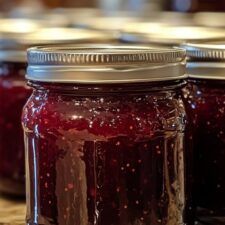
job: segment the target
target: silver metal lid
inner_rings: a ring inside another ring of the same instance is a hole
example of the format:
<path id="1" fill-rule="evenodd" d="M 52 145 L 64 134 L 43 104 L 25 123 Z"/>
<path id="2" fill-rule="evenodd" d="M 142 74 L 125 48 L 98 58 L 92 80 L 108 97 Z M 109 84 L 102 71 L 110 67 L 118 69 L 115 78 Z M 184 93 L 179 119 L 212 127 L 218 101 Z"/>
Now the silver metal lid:
<path id="1" fill-rule="evenodd" d="M 205 79 L 224 80 L 225 78 L 225 41 L 223 42 L 210 42 L 203 44 L 187 44 L 182 46 L 187 50 L 187 54 L 189 61 L 187 65 L 187 69 L 189 76 L 189 77 L 201 79 Z"/>
<path id="2" fill-rule="evenodd" d="M 129 30 L 124 29 L 121 33 L 120 38 L 123 41 L 133 43 L 144 43 L 142 44 L 150 43 L 168 45 L 178 45 L 189 42 L 200 42 L 204 41 L 223 40 L 225 39 L 225 30 L 221 29 L 201 27 L 195 26 L 170 26 L 163 24 L 160 26 L 152 29 L 150 25 L 148 30 L 148 28 L 140 30 L 138 27 L 136 30 L 140 32 L 133 32 Z"/>
<path id="3" fill-rule="evenodd" d="M 69 83 L 116 83 L 139 82 L 143 82 L 167 80 L 181 79 L 185 78 L 185 50 L 176 48 L 159 48 L 143 46 L 113 45 L 104 45 L 94 44 L 92 45 L 83 45 L 42 47 L 32 48 L 28 50 L 28 60 L 27 79 L 35 81 Z"/>

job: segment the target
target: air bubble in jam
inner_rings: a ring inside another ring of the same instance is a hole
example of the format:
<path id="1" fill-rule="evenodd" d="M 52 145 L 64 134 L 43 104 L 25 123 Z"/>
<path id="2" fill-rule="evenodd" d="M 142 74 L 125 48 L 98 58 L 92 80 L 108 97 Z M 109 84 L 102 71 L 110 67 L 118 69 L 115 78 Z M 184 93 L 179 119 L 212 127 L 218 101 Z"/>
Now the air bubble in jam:
<path id="1" fill-rule="evenodd" d="M 86 97 L 79 96 L 73 91 L 69 94 L 63 91 L 66 86 L 61 85 L 62 92 L 51 91 L 51 85 L 47 86 L 48 92 L 44 89 L 35 91 L 26 105 L 23 116 L 23 122 L 27 152 L 26 161 L 29 172 L 27 191 L 28 197 L 27 223 L 31 225 L 35 223 L 44 225 L 53 224 L 62 225 L 66 224 L 71 225 L 128 225 L 144 224 L 159 225 L 185 225 L 184 217 L 186 208 L 185 198 L 184 155 L 183 141 L 185 124 L 183 123 L 185 115 L 184 108 L 177 93 L 171 90 L 159 93 L 153 92 L 131 94 L 127 93 L 122 95 L 118 93 L 109 94 L 110 88 L 105 93 L 97 95 L 92 93 Z M 165 130 L 165 121 L 175 124 L 169 130 Z M 47 181 L 48 189 L 44 188 Z M 36 130 L 33 124 L 38 125 Z M 76 88 L 78 94 L 80 88 Z M 39 179 L 42 175 L 43 179 Z"/>

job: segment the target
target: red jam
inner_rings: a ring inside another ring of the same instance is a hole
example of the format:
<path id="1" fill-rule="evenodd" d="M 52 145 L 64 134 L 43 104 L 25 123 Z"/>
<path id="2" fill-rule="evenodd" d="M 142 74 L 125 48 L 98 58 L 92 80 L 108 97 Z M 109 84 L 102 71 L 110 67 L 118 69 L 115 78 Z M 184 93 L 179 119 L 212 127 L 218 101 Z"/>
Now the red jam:
<path id="1" fill-rule="evenodd" d="M 217 222 L 211 224 L 225 224 L 225 171 L 224 167 L 225 151 L 225 112 L 224 114 L 225 106 L 225 81 L 221 80 L 193 79 L 189 82 L 188 86 L 185 90 L 185 96 L 187 100 L 187 105 L 188 113 L 191 117 L 193 133 L 192 135 L 194 146 L 194 169 L 195 191 L 194 196 L 198 219 L 203 220 L 210 221 L 209 218 L 213 219 L 220 218 L 221 223 Z"/>
<path id="2" fill-rule="evenodd" d="M 24 180 L 24 151 L 23 136 L 23 132 L 21 124 L 21 117 L 22 109 L 29 96 L 31 93 L 30 89 L 27 88 L 24 77 L 26 67 L 25 63 L 21 63 L 1 62 L 0 65 L 0 192 L 7 194 L 22 195 L 25 193 Z"/>
<path id="3" fill-rule="evenodd" d="M 22 119 L 25 132 L 25 140 L 27 148 L 27 205 L 27 224 L 49 224 L 70 225 L 79 224 L 119 225 L 130 224 L 173 225 L 184 224 L 186 212 L 183 141 L 185 125 L 185 112 L 180 95 L 182 82 L 173 81 L 167 82 L 136 84 L 106 85 L 81 85 L 51 84 L 32 82 L 35 91 L 25 106 Z"/>

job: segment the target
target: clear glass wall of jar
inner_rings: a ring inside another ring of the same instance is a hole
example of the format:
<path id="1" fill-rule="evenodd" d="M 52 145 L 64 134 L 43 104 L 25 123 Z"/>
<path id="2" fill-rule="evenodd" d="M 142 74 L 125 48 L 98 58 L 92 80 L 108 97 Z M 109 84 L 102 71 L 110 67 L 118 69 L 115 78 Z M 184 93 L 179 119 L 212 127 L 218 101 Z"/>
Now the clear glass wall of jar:
<path id="1" fill-rule="evenodd" d="M 114 46 L 110 45 L 104 46 L 95 46 L 38 48 L 30 49 L 28 55 L 29 66 L 27 72 L 27 79 L 34 90 L 24 109 L 22 120 L 25 134 L 27 177 L 27 224 L 101 224 L 151 224 L 176 225 L 185 224 L 186 217 L 184 146 L 185 119 L 186 115 L 180 91 L 185 83 L 184 77 L 185 65 L 185 51 L 177 49 L 158 49 L 143 47 Z M 61 55 L 65 57 L 62 61 Z"/>
<path id="2" fill-rule="evenodd" d="M 224 136 L 225 132 L 225 115 L 224 111 L 225 101 L 225 60 L 224 56 L 225 50 L 225 44 L 217 42 L 213 43 L 203 44 L 191 44 L 184 46 L 187 50 L 190 61 L 187 65 L 189 76 L 189 84 L 184 90 L 184 96 L 186 99 L 187 109 L 188 115 L 189 113 L 193 132 L 190 137 L 193 141 L 194 147 L 193 151 L 194 155 L 194 202 L 197 219 L 205 224 L 225 224 L 225 174 L 224 170 L 225 150 Z"/>

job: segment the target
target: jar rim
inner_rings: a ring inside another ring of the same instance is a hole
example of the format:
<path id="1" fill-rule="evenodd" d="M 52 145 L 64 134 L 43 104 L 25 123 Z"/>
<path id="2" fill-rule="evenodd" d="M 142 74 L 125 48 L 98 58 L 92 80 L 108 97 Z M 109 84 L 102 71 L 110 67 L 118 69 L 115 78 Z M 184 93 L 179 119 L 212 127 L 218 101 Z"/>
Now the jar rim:
<path id="1" fill-rule="evenodd" d="M 27 79 L 46 82 L 59 82 L 70 83 L 74 82 L 83 83 L 116 83 L 141 82 L 177 79 L 184 77 L 185 71 L 185 50 L 177 48 L 165 48 L 139 45 L 105 44 L 87 45 L 50 46 L 32 48 L 28 50 L 28 60 Z"/>

